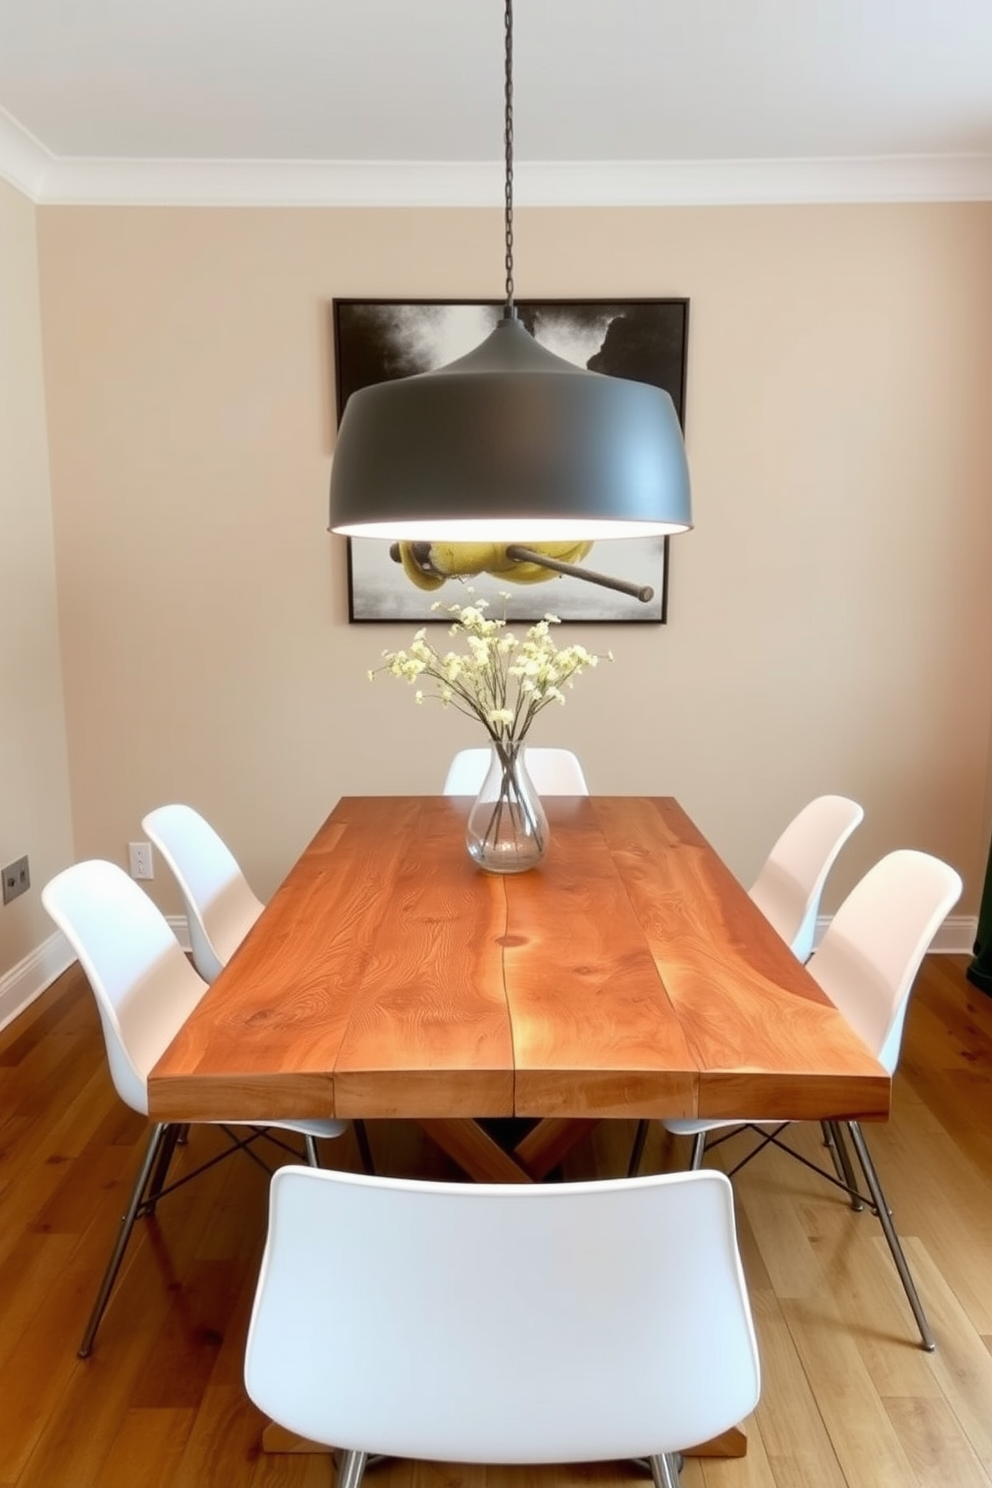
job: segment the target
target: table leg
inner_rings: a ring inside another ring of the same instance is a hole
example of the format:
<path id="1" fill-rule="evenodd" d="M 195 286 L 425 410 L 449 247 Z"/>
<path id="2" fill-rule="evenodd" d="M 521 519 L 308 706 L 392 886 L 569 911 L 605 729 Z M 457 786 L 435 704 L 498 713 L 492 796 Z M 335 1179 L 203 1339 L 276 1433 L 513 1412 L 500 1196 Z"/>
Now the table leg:
<path id="1" fill-rule="evenodd" d="M 434 1119 L 420 1118 L 416 1124 L 466 1172 L 478 1182 L 531 1182 L 543 1179 L 596 1124 L 595 1119 L 549 1118 L 541 1121 L 508 1153 L 473 1119 Z"/>
<path id="2" fill-rule="evenodd" d="M 546 1176 L 581 1139 L 598 1123 L 596 1119 L 564 1118 L 545 1118 L 522 1139 L 513 1150 L 513 1155 L 532 1177 L 538 1180 Z"/>
<path id="3" fill-rule="evenodd" d="M 468 1174 L 479 1182 L 502 1183 L 529 1183 L 534 1181 L 532 1175 L 511 1154 L 504 1151 L 477 1122 L 471 1119 L 435 1119 L 418 1118 L 417 1125 Z"/>
<path id="4" fill-rule="evenodd" d="M 683 1456 L 692 1457 L 735 1458 L 747 1456 L 747 1435 L 744 1425 L 738 1425 L 729 1428 L 714 1439 L 683 1452 Z"/>

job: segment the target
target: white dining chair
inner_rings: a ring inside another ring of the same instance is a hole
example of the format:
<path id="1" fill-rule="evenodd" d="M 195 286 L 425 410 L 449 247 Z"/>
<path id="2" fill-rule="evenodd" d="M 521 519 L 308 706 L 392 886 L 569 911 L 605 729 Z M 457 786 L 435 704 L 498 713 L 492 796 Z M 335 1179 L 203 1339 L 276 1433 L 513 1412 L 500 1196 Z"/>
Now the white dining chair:
<path id="1" fill-rule="evenodd" d="M 802 808 L 777 839 L 749 890 L 750 897 L 801 961 L 806 961 L 812 952 L 820 903 L 827 877 L 841 850 L 864 816 L 863 808 L 855 801 L 840 795 L 826 794 L 813 799 Z"/>
<path id="2" fill-rule="evenodd" d="M 578 757 L 571 751 L 558 747 L 525 746 L 525 768 L 539 796 L 566 795 L 589 795 L 589 790 Z M 450 763 L 442 793 L 447 796 L 464 795 L 477 795 L 483 785 L 491 758 L 490 747 L 474 747 L 458 751 Z"/>
<path id="3" fill-rule="evenodd" d="M 185 803 L 170 803 L 151 810 L 142 820 L 143 829 L 173 873 L 184 902 L 194 964 L 204 981 L 213 982 L 264 910 L 263 902 L 253 893 L 236 858 L 213 826 L 197 811 Z M 365 1123 L 357 1119 L 351 1123 L 365 1172 L 374 1172 L 374 1163 Z"/>
<path id="4" fill-rule="evenodd" d="M 107 861 L 91 860 L 75 864 L 54 877 L 42 890 L 43 906 L 69 942 L 89 982 L 99 1013 L 111 1077 L 120 1099 L 140 1115 L 148 1117 L 147 1076 L 209 988 L 185 956 L 169 924 L 153 902 L 121 868 Z M 143 1159 L 78 1352 L 80 1358 L 89 1356 L 137 1217 L 153 1213 L 160 1198 L 217 1161 L 215 1157 L 169 1186 L 165 1185 L 182 1127 L 178 1123 L 154 1122 Z M 216 1121 L 231 1141 L 230 1151 L 240 1150 L 259 1161 L 251 1147 L 263 1137 L 299 1157 L 268 1129 L 275 1128 L 302 1135 L 308 1162 L 318 1166 L 317 1138 L 336 1138 L 348 1130 L 345 1122 L 329 1119 L 269 1121 L 240 1137 L 232 1128 L 246 1125 L 241 1118 L 231 1123 Z"/>
<path id="5" fill-rule="evenodd" d="M 907 1007 L 919 967 L 939 926 L 960 896 L 963 884 L 957 872 L 934 856 L 908 848 L 887 854 L 861 879 L 840 906 L 808 964 L 809 972 L 890 1076 L 897 1068 Z M 760 1140 L 728 1171 L 731 1177 L 769 1145 L 778 1147 L 848 1193 L 856 1210 L 868 1205 L 878 1217 L 926 1350 L 933 1351 L 935 1343 L 860 1124 L 854 1119 L 826 1123 L 840 1172 L 831 1174 L 788 1146 L 780 1136 L 790 1123 L 755 1123 L 743 1116 L 735 1120 L 664 1119 L 662 1124 L 671 1134 L 692 1137 L 690 1169 L 698 1170 L 706 1152 L 740 1130 L 750 1130 Z M 843 1134 L 849 1133 L 869 1195 L 858 1191 Z M 733 1130 L 709 1142 L 709 1133 L 727 1128 Z"/>
<path id="6" fill-rule="evenodd" d="M 141 826 L 174 875 L 183 897 L 194 964 L 204 981 L 213 982 L 260 915 L 265 905 L 252 891 L 233 853 L 210 823 L 191 806 L 173 802 L 154 809 L 143 817 Z"/>
<path id="7" fill-rule="evenodd" d="M 840 795 L 824 795 L 813 799 L 794 817 L 775 842 L 748 894 L 800 961 L 806 962 L 811 954 L 821 899 L 827 876 L 847 840 L 864 818 L 863 808 L 856 802 Z M 646 1119 L 638 1122 L 627 1173 L 632 1177 L 639 1169 L 650 1124 Z M 824 1127 L 824 1138 L 832 1145 L 834 1136 Z M 839 1164 L 842 1157 L 833 1146 Z"/>
<path id="8" fill-rule="evenodd" d="M 271 1180 L 269 1228 L 246 1345 L 245 1382 L 250 1399 L 282 1427 L 341 1451 L 337 1483 L 358 1488 L 369 1454 L 439 1461 L 529 1464 L 648 1458 L 656 1488 L 676 1488 L 679 1453 L 719 1435 L 754 1409 L 760 1390 L 758 1353 L 736 1236 L 731 1185 L 717 1172 L 546 1186 L 472 1185 L 385 1179 L 285 1166 Z"/>

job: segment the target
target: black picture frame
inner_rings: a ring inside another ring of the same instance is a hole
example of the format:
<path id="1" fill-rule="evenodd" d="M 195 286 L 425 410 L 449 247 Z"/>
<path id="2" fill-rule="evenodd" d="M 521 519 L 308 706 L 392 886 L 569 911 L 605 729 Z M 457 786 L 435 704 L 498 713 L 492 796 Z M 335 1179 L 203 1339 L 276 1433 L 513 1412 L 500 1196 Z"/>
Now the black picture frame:
<path id="1" fill-rule="evenodd" d="M 668 391 L 684 429 L 689 300 L 684 298 L 517 300 L 518 316 L 544 346 L 592 370 L 645 382 Z M 477 346 L 499 320 L 503 306 L 500 300 L 365 299 L 341 298 L 332 300 L 337 417 L 339 423 L 351 393 L 380 381 L 435 369 Z M 591 623 L 666 623 L 668 616 L 669 539 L 643 538 L 597 543 L 579 565 L 652 590 L 648 603 L 583 579 L 557 576 L 547 583 L 515 584 L 504 575 L 484 573 L 464 579 L 477 595 L 493 601 L 499 592 L 511 592 L 505 611 L 507 620 L 531 623 L 550 611 L 564 621 Z M 350 623 L 424 623 L 447 619 L 430 608 L 434 602 L 465 603 L 465 587 L 455 576 L 435 590 L 420 589 L 406 573 L 396 544 L 370 538 L 348 538 L 348 602 Z"/>

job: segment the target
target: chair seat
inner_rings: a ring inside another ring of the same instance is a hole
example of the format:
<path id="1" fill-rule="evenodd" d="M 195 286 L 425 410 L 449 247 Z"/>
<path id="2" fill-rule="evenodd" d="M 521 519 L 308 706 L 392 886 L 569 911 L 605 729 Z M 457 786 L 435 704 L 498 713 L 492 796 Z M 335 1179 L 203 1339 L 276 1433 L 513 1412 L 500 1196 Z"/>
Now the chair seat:
<path id="1" fill-rule="evenodd" d="M 960 895 L 963 883 L 956 871 L 934 857 L 910 848 L 886 854 L 855 886 L 836 913 L 820 945 L 808 964 L 811 975 L 890 1075 L 897 1066 L 906 1009 L 921 961 L 941 923 Z M 719 1128 L 762 1129 L 760 1143 L 727 1173 L 730 1177 L 768 1145 L 777 1145 L 849 1194 L 855 1211 L 869 1204 L 876 1214 L 919 1329 L 923 1348 L 932 1352 L 935 1341 L 921 1303 L 859 1122 L 853 1119 L 821 1121 L 825 1146 L 829 1147 L 836 1177 L 778 1138 L 780 1129 L 790 1124 L 723 1119 L 674 1119 L 661 1122 L 669 1134 L 693 1137 L 691 1168 L 700 1168 L 707 1145 L 705 1134 Z M 852 1141 L 870 1196 L 867 1200 L 857 1186 L 844 1132 Z M 629 1167 L 631 1177 L 638 1169 L 648 1123 L 640 1122 Z M 717 1145 L 726 1139 L 718 1136 L 710 1145 Z"/>
<path id="2" fill-rule="evenodd" d="M 252 891 L 234 855 L 210 823 L 193 808 L 183 803 L 170 803 L 152 810 L 141 820 L 144 829 L 173 872 L 185 905 L 194 965 L 203 982 L 213 982 L 262 913 L 263 904 Z M 375 1171 L 364 1122 L 349 1123 L 327 1118 L 249 1123 L 282 1128 L 311 1138 L 337 1138 L 352 1125 L 365 1171 Z M 231 1121 L 225 1125 L 245 1124 Z"/>
<path id="3" fill-rule="evenodd" d="M 664 1118 L 661 1123 L 665 1130 L 676 1136 L 694 1136 L 700 1133 L 727 1127 L 741 1126 L 745 1125 L 772 1128 L 780 1124 L 776 1122 L 754 1122 L 745 1117 L 740 1118 L 702 1119 Z"/>
<path id="4" fill-rule="evenodd" d="M 288 1119 L 284 1120 L 265 1120 L 264 1126 L 288 1130 L 303 1135 L 329 1139 L 339 1137 L 347 1131 L 348 1122 L 333 1119 L 314 1118 L 303 1120 Z M 240 1124 L 232 1121 L 231 1125 Z"/>
<path id="5" fill-rule="evenodd" d="M 205 995 L 209 985 L 185 956 L 170 925 L 149 896 L 114 863 L 94 860 L 73 865 L 48 882 L 42 892 L 43 905 L 71 945 L 90 984 L 99 1011 L 111 1076 L 120 1099 L 141 1115 L 148 1116 L 147 1075 Z M 160 1200 L 230 1153 L 241 1152 L 271 1172 L 253 1148 L 264 1138 L 298 1159 L 295 1146 L 275 1134 L 281 1131 L 303 1136 L 307 1163 L 319 1164 L 318 1139 L 340 1137 L 351 1124 L 334 1118 L 302 1117 L 271 1121 L 241 1117 L 204 1123 L 226 1134 L 228 1147 L 171 1184 L 167 1181 L 175 1150 L 185 1139 L 186 1123 L 157 1121 L 151 1126 L 146 1150 L 78 1352 L 80 1358 L 89 1356 L 137 1218 L 153 1214 Z M 360 1149 L 368 1143 L 354 1123 Z"/>

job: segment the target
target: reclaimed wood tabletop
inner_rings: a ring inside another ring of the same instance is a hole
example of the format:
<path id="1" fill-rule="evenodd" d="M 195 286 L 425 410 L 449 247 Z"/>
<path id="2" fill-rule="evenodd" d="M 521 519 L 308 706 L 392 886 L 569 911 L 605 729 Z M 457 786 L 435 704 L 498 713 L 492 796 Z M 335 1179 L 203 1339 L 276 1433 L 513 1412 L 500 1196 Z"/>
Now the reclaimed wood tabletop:
<path id="1" fill-rule="evenodd" d="M 674 799 L 663 797 L 554 797 L 545 802 L 551 828 L 549 852 L 538 868 L 512 877 L 486 874 L 468 857 L 463 840 L 468 801 L 449 797 L 346 797 L 338 803 L 149 1078 L 150 1115 L 159 1120 L 269 1119 L 310 1116 L 415 1119 L 476 1178 L 528 1182 L 547 1173 L 594 1120 L 623 1117 L 886 1118 L 890 1099 L 890 1078 L 769 925 L 734 876 Z M 478 1123 L 483 1117 L 541 1118 L 513 1152 L 505 1152 Z"/>

